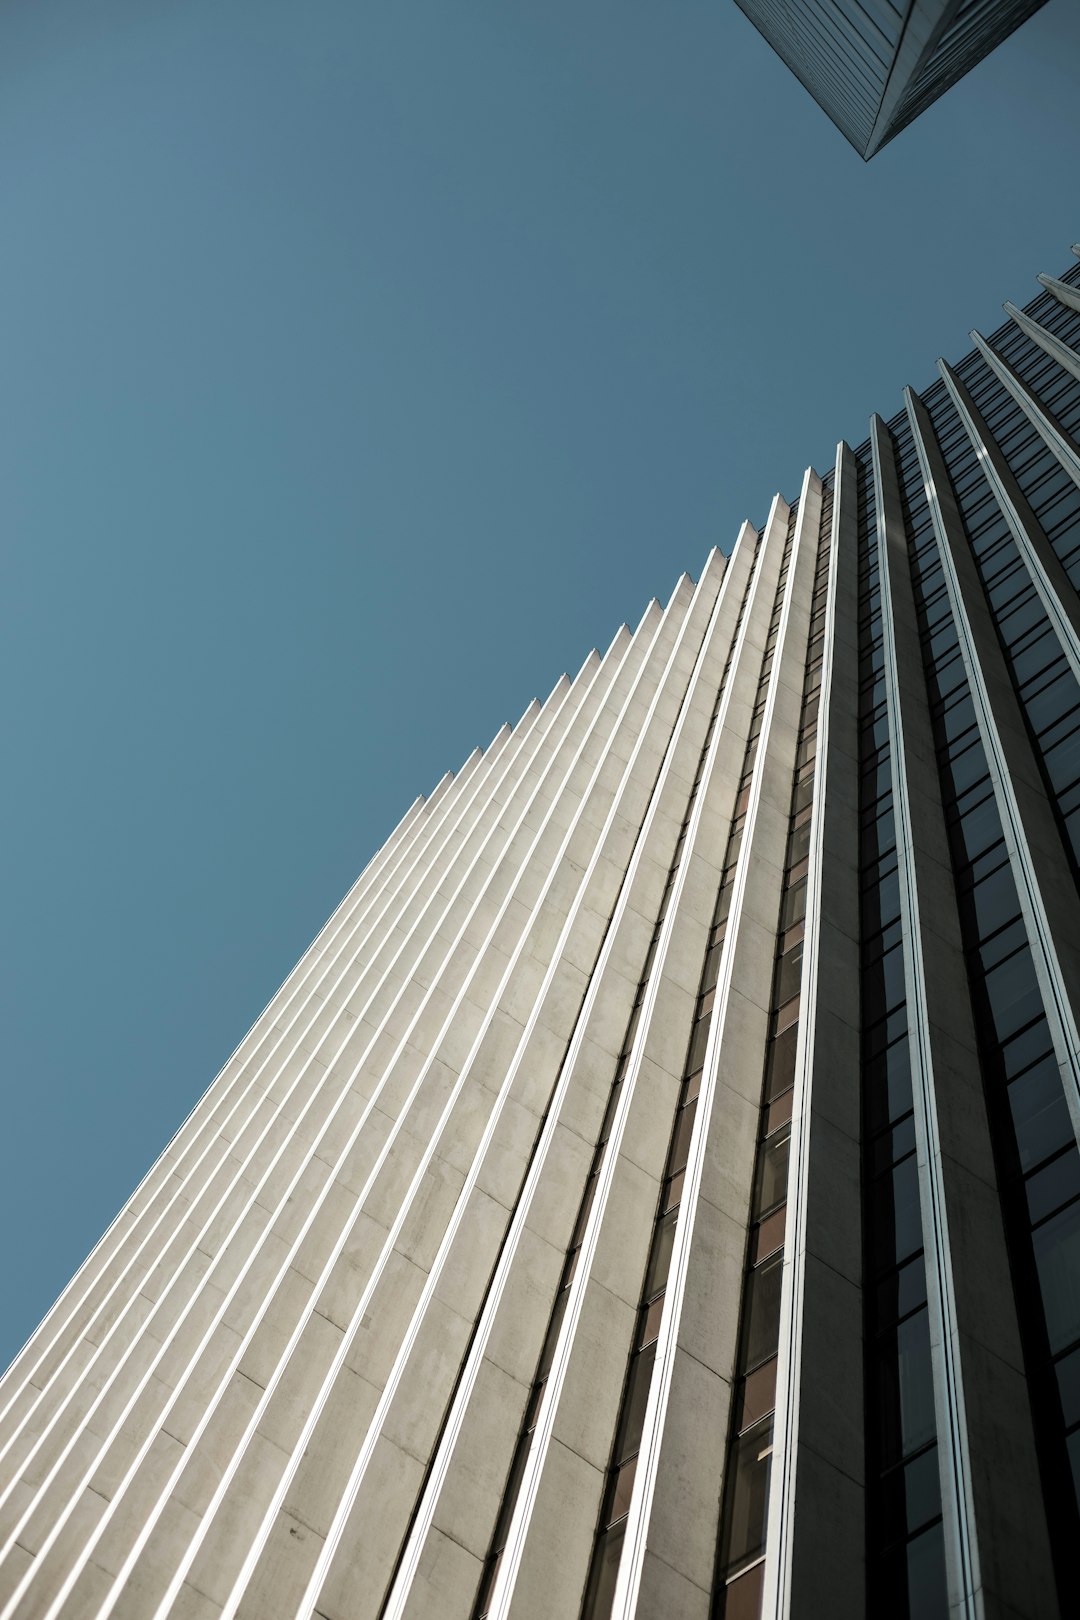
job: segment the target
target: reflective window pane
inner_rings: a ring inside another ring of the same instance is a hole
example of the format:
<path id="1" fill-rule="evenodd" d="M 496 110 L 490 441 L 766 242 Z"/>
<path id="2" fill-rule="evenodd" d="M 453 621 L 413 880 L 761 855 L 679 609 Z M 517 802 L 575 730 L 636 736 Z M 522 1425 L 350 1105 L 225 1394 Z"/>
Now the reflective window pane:
<path id="1" fill-rule="evenodd" d="M 724 1561 L 726 1566 L 736 1565 L 760 1551 L 764 1542 L 772 1452 L 772 1419 L 768 1420 L 748 1431 L 735 1442 L 729 1462 L 732 1475 L 724 1542 Z"/>
<path id="2" fill-rule="evenodd" d="M 868 1128 L 873 1132 L 909 1111 L 912 1106 L 908 1040 L 904 1038 L 892 1044 L 864 1066 L 864 1094 L 866 1098 Z"/>
<path id="3" fill-rule="evenodd" d="M 780 1297 L 782 1277 L 782 1253 L 768 1260 L 748 1273 L 745 1285 L 743 1307 L 743 1352 L 740 1363 L 744 1369 L 750 1370 L 766 1359 L 776 1354 L 779 1331 Z"/>
<path id="4" fill-rule="evenodd" d="M 1048 1055 L 1009 1086 L 1009 1106 L 1020 1152 L 1020 1169 L 1029 1170 L 1072 1140 L 1072 1124 L 1056 1062 Z"/>
<path id="5" fill-rule="evenodd" d="M 619 1565 L 625 1533 L 626 1518 L 602 1533 L 598 1540 L 582 1613 L 585 1620 L 594 1615 L 601 1617 L 609 1615 L 614 1597 Z"/>
<path id="6" fill-rule="evenodd" d="M 1076 1349 L 1057 1363 L 1056 1372 L 1066 1428 L 1080 1422 L 1080 1349 Z"/>
<path id="7" fill-rule="evenodd" d="M 882 1461 L 887 1464 L 911 1453 L 932 1441 L 936 1433 L 929 1330 L 927 1312 L 923 1310 L 903 1322 L 893 1333 L 887 1334 L 879 1344 L 878 1395 Z"/>
<path id="8" fill-rule="evenodd" d="M 666 1283 L 675 1233 L 678 1211 L 673 1209 L 656 1223 L 646 1279 L 644 1298 L 649 1299 L 662 1290 Z"/>
<path id="9" fill-rule="evenodd" d="M 677 1113 L 668 1167 L 669 1174 L 673 1175 L 684 1170 L 687 1165 L 696 1114 L 696 1099 L 680 1109 Z"/>
<path id="10" fill-rule="evenodd" d="M 766 1099 L 770 1100 L 793 1087 L 798 1035 L 797 1023 L 770 1041 L 767 1058 L 765 1093 Z"/>
<path id="11" fill-rule="evenodd" d="M 1080 1201 L 1054 1216 L 1032 1234 L 1052 1354 L 1080 1338 Z"/>
<path id="12" fill-rule="evenodd" d="M 904 1540 L 941 1515 L 938 1449 L 936 1445 L 924 1451 L 899 1468 L 892 1470 L 884 1479 L 882 1492 L 883 1536 L 884 1541 Z"/>
<path id="13" fill-rule="evenodd" d="M 887 1172 L 878 1177 L 873 1187 L 873 1203 L 872 1236 L 874 1269 L 878 1271 L 892 1267 L 922 1248 L 922 1234 L 917 1159 L 914 1153 Z"/>
<path id="14" fill-rule="evenodd" d="M 890 1606 L 888 1613 L 897 1616 L 911 1616 L 913 1620 L 947 1620 L 948 1610 L 942 1525 L 940 1521 L 900 1547 L 886 1558 L 881 1588 L 889 1594 Z"/>
<path id="15" fill-rule="evenodd" d="M 1003 1043 L 1042 1012 L 1042 1002 L 1030 951 L 1025 947 L 985 975 L 985 991 L 998 1041 Z"/>
<path id="16" fill-rule="evenodd" d="M 1071 1147 L 1028 1178 L 1025 1188 L 1031 1221 L 1035 1223 L 1080 1195 L 1080 1156 L 1075 1147 Z"/>
<path id="17" fill-rule="evenodd" d="M 796 995 L 800 990 L 803 954 L 803 945 L 801 941 L 783 955 L 779 961 L 774 998 L 775 1005 L 783 1005 Z"/>
<path id="18" fill-rule="evenodd" d="M 759 1217 L 786 1199 L 788 1174 L 790 1134 L 790 1127 L 786 1127 L 765 1141 L 759 1152 L 753 1206 L 753 1213 Z"/>
<path id="19" fill-rule="evenodd" d="M 655 1343 L 643 1349 L 632 1358 L 623 1407 L 623 1412 L 615 1447 L 614 1460 L 618 1465 L 639 1451 L 655 1356 Z"/>
<path id="20" fill-rule="evenodd" d="M 885 1326 L 902 1318 L 926 1303 L 925 1266 L 924 1258 L 921 1254 L 906 1262 L 881 1280 L 877 1286 L 877 1307 L 880 1325 Z"/>
<path id="21" fill-rule="evenodd" d="M 775 1407 L 777 1361 L 775 1356 L 748 1374 L 742 1382 L 739 1397 L 739 1410 L 736 1421 L 739 1433 L 744 1431 L 773 1411 Z"/>

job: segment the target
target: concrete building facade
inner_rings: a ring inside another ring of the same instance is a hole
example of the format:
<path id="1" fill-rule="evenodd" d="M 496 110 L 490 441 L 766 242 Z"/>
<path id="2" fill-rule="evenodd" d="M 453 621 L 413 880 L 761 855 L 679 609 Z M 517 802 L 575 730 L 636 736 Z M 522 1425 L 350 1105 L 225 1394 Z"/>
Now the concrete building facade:
<path id="1" fill-rule="evenodd" d="M 1080 598 L 1080 264 L 1074 266 L 934 382 L 803 486 L 672 593 L 409 809 L 0 1382 L 0 1620 L 508 1620 L 754 1617 L 1048 1617 L 1073 1613 L 1080 1465 Z"/>
<path id="2" fill-rule="evenodd" d="M 737 4 L 863 158 L 871 158 L 1041 7 L 1046 0 L 736 0 Z"/>

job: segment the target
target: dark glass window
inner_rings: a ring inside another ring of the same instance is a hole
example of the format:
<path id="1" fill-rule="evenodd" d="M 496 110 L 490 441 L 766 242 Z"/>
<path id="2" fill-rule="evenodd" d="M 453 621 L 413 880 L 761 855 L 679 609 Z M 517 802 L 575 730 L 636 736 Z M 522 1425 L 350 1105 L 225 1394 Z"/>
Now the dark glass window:
<path id="1" fill-rule="evenodd" d="M 868 1128 L 872 1132 L 911 1109 L 912 1103 L 908 1041 L 905 1033 L 901 1039 L 895 1041 L 864 1066 L 864 1081 Z"/>
<path id="2" fill-rule="evenodd" d="M 1044 1017 L 1015 1037 L 1003 1047 L 1002 1058 L 1006 1074 L 1010 1077 L 1018 1075 L 1038 1059 L 1053 1052 L 1047 1024 Z"/>
<path id="3" fill-rule="evenodd" d="M 997 870 L 982 878 L 972 891 L 970 901 L 973 910 L 977 932 L 980 938 L 986 938 L 1013 918 L 1019 909 L 1015 886 L 1009 866 L 1003 863 Z"/>
<path id="4" fill-rule="evenodd" d="M 877 1269 L 891 1268 L 922 1248 L 922 1236 L 917 1159 L 915 1153 L 878 1178 L 874 1188 L 873 1233 Z"/>
<path id="5" fill-rule="evenodd" d="M 974 860 L 1001 837 L 1001 825 L 993 795 L 989 795 L 978 803 L 965 810 L 959 823 L 960 836 L 968 860 Z"/>
<path id="6" fill-rule="evenodd" d="M 1037 1222 L 1080 1195 L 1080 1154 L 1072 1145 L 1029 1177 L 1025 1187 L 1032 1223 Z"/>
<path id="7" fill-rule="evenodd" d="M 609 1613 L 613 1603 L 625 1533 L 625 1518 L 600 1535 L 594 1554 L 583 1612 L 589 1615 L 601 1615 Z"/>
<path id="8" fill-rule="evenodd" d="M 875 1022 L 900 1005 L 905 1000 L 905 963 L 902 945 L 897 943 L 865 968 L 863 978 L 863 1018 L 868 1022 Z"/>
<path id="9" fill-rule="evenodd" d="M 623 1403 L 622 1418 L 616 1443 L 614 1461 L 619 1464 L 637 1453 L 640 1447 L 655 1355 L 655 1342 L 637 1353 L 631 1361 L 628 1381 Z"/>
<path id="10" fill-rule="evenodd" d="M 803 942 L 799 941 L 781 957 L 778 966 L 775 996 L 775 1000 L 778 1005 L 783 1005 L 796 995 L 800 988 L 803 954 Z"/>
<path id="11" fill-rule="evenodd" d="M 1027 1170 L 1040 1163 L 1073 1139 L 1072 1127 L 1057 1065 L 1052 1056 L 1048 1056 L 1009 1084 L 1008 1094 L 1022 1169 Z"/>
<path id="12" fill-rule="evenodd" d="M 781 929 L 787 929 L 796 921 L 805 917 L 807 880 L 804 876 L 801 880 L 787 890 L 784 896 L 781 914 Z"/>
<path id="13" fill-rule="evenodd" d="M 985 994 L 998 1041 L 1003 1043 L 1042 1012 L 1042 1001 L 1030 952 L 1025 946 L 985 975 Z"/>
<path id="14" fill-rule="evenodd" d="M 1032 1234 L 1052 1354 L 1067 1347 L 1080 1337 L 1080 1201 L 1052 1217 Z"/>
<path id="15" fill-rule="evenodd" d="M 909 1113 L 893 1127 L 881 1133 L 871 1145 L 872 1163 L 876 1174 L 885 1171 L 914 1153 L 916 1146 L 914 1115 Z"/>
<path id="16" fill-rule="evenodd" d="M 798 1033 L 798 1025 L 793 1025 L 775 1038 L 770 1044 L 767 1061 L 765 1096 L 769 1100 L 790 1089 L 794 1080 Z"/>
<path id="17" fill-rule="evenodd" d="M 696 1099 L 680 1109 L 677 1115 L 667 1171 L 673 1175 L 685 1169 L 688 1160 L 696 1113 Z"/>
<path id="18" fill-rule="evenodd" d="M 941 1515 L 938 1448 L 934 1445 L 886 1475 L 883 1484 L 882 1503 L 884 1539 L 888 1541 L 908 1538 Z"/>
<path id="19" fill-rule="evenodd" d="M 675 1233 L 678 1211 L 673 1209 L 656 1223 L 646 1278 L 645 1298 L 650 1299 L 666 1286 Z"/>
<path id="20" fill-rule="evenodd" d="M 786 1198 L 789 1162 L 790 1126 L 786 1126 L 764 1142 L 758 1156 L 753 1204 L 754 1215 L 761 1216 Z"/>
<path id="21" fill-rule="evenodd" d="M 877 1308 L 880 1322 L 884 1326 L 898 1321 L 926 1303 L 925 1264 L 921 1254 L 889 1273 L 877 1286 Z"/>
<path id="22" fill-rule="evenodd" d="M 776 1353 L 779 1330 L 780 1296 L 782 1277 L 782 1256 L 777 1256 L 764 1262 L 749 1272 L 746 1282 L 743 1306 L 743 1327 L 744 1345 L 741 1362 L 749 1370 Z"/>
<path id="23" fill-rule="evenodd" d="M 711 1019 L 707 1016 L 697 1020 L 693 1027 L 689 1051 L 686 1062 L 686 1071 L 694 1071 L 703 1066 Z"/>
<path id="24" fill-rule="evenodd" d="M 902 1323 L 880 1341 L 878 1402 L 882 1461 L 886 1463 L 906 1456 L 935 1439 L 936 1432 L 929 1332 L 927 1312 L 922 1310 Z"/>
<path id="25" fill-rule="evenodd" d="M 894 1552 L 888 1559 L 885 1589 L 889 1595 L 889 1615 L 910 1615 L 922 1620 L 947 1620 L 948 1610 L 942 1525 L 940 1521 Z"/>
<path id="26" fill-rule="evenodd" d="M 1057 1364 L 1056 1370 L 1059 1390 L 1066 1427 L 1070 1427 L 1080 1422 L 1080 1348 L 1061 1359 Z"/>
<path id="27" fill-rule="evenodd" d="M 727 1562 L 738 1564 L 761 1550 L 764 1544 L 772 1453 L 772 1422 L 771 1417 L 739 1437 L 732 1454 L 733 1479 L 725 1537 Z"/>

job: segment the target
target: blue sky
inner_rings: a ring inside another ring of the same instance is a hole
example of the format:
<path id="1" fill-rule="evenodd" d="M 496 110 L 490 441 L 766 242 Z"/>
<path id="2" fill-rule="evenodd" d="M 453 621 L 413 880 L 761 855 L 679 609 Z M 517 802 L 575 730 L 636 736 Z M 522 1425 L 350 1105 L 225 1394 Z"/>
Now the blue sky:
<path id="1" fill-rule="evenodd" d="M 1004 298 L 1027 301 L 1038 270 L 1060 271 L 1080 230 L 1075 162 L 1080 7 L 1056 0 L 869 165 L 864 165 L 729 0 L 417 0 L 11 1 L 0 19 L 0 192 L 4 221 L 0 482 L 3 542 L 2 622 L 4 1130 L 0 1139 L 0 1229 L 5 1232 L 0 1365 L 17 1349 L 409 801 L 672 585 L 801 477 L 929 377 L 935 356 L 962 354 L 969 326 L 994 327 Z"/>

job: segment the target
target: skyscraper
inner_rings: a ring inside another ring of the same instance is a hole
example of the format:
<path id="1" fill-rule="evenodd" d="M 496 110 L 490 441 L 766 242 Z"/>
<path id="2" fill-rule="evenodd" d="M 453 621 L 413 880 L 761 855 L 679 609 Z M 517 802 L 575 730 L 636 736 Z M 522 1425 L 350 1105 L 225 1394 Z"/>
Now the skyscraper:
<path id="1" fill-rule="evenodd" d="M 1080 353 L 1079 264 L 936 379 L 786 500 L 644 616 L 406 813 L 0 1384 L 0 1620 L 504 1617 L 1045 1616 L 1072 1613 L 1080 1469 L 1080 908 Z"/>
<path id="2" fill-rule="evenodd" d="M 894 0 L 852 0 L 852 4 L 838 4 L 831 0 L 737 0 L 738 5 L 858 152 L 868 160 L 1039 9 L 1046 0 Z"/>

